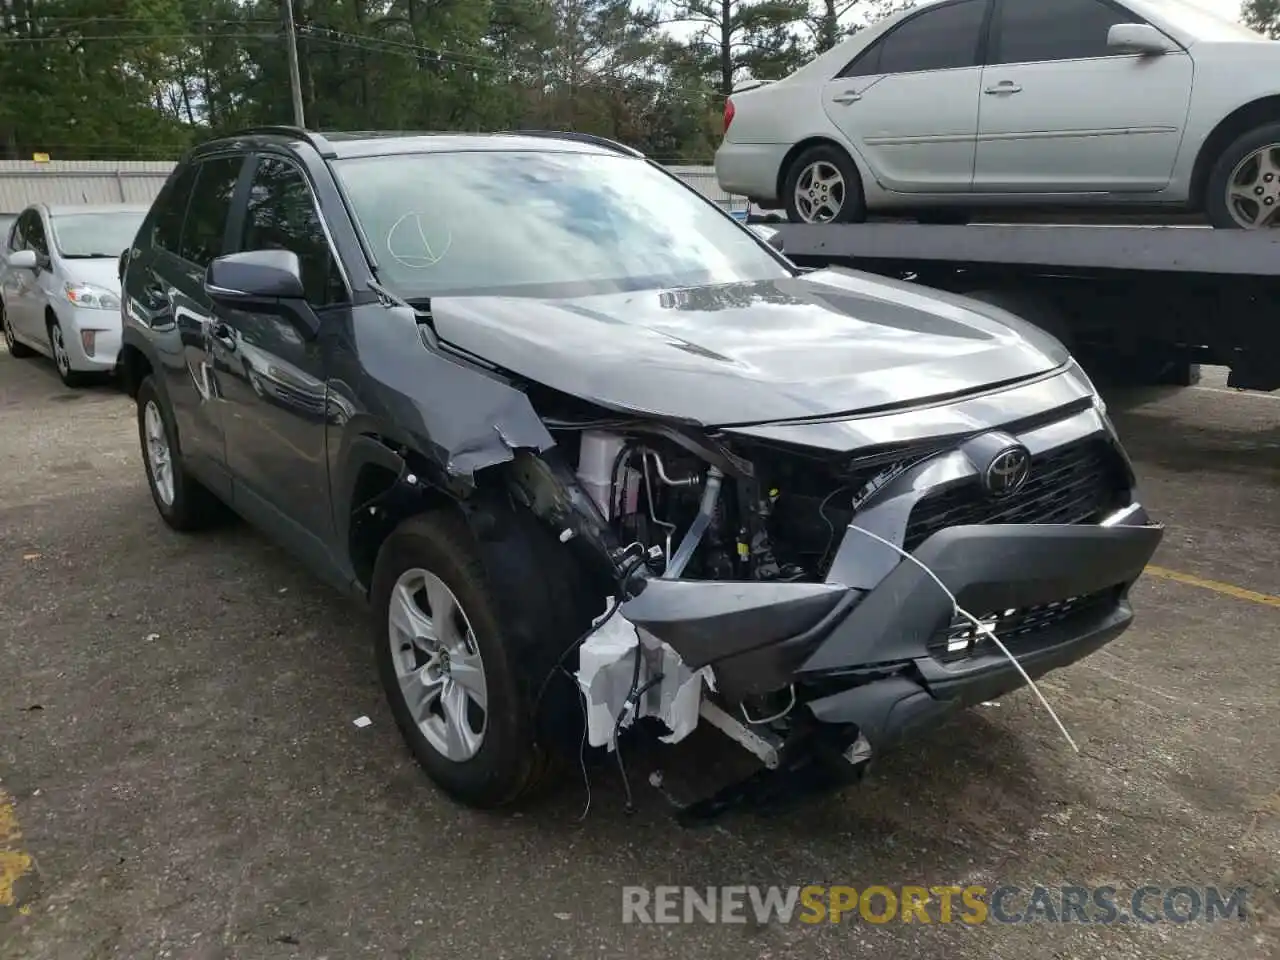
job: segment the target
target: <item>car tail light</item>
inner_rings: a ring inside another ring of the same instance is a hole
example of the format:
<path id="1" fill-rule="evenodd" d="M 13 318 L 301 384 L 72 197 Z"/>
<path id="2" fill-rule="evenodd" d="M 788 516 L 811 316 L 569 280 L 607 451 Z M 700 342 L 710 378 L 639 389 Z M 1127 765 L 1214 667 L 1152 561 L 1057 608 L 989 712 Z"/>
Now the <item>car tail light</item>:
<path id="1" fill-rule="evenodd" d="M 727 98 L 725 103 L 724 112 L 724 132 L 727 133 L 735 114 L 735 108 L 731 98 Z"/>

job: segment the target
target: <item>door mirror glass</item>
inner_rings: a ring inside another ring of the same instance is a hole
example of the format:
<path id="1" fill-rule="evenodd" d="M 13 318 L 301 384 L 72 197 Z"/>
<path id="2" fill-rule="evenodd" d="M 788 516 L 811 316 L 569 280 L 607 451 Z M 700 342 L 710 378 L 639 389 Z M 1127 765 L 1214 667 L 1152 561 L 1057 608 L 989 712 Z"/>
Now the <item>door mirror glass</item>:
<path id="1" fill-rule="evenodd" d="M 304 299 L 304 290 L 299 259 L 295 252 L 279 249 L 262 249 L 220 256 L 211 261 L 206 272 L 205 291 L 214 301 L 230 305 L 238 305 L 253 301 L 273 301 L 285 299 Z"/>
<path id="2" fill-rule="evenodd" d="M 1146 55 L 1159 55 L 1170 52 L 1175 49 L 1171 41 L 1157 29 L 1149 24 L 1137 23 L 1123 23 L 1111 26 L 1108 32 L 1107 43 L 1109 48 L 1121 51 Z"/>
<path id="3" fill-rule="evenodd" d="M 15 269 L 25 269 L 34 270 L 38 265 L 38 258 L 37 254 L 34 250 L 26 249 L 11 252 L 7 258 L 8 265 Z"/>

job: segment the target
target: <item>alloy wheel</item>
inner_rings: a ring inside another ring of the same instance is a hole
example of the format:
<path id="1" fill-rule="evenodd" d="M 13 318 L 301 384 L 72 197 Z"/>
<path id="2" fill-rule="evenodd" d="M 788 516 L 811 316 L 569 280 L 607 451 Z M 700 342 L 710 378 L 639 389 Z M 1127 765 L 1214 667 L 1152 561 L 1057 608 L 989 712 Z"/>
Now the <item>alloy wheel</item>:
<path id="1" fill-rule="evenodd" d="M 166 507 L 173 505 L 175 491 L 173 466 L 171 452 L 161 413 L 155 401 L 151 399 L 144 408 L 145 450 L 148 464 L 157 494 Z"/>
<path id="2" fill-rule="evenodd" d="M 1238 164 L 1226 182 L 1226 206 L 1236 224 L 1243 229 L 1260 229 L 1280 226 L 1280 165 L 1280 143 L 1263 146 L 1253 151 Z"/>
<path id="3" fill-rule="evenodd" d="M 839 214 L 846 199 L 846 186 L 843 176 L 837 167 L 829 161 L 818 160 L 804 168 L 796 182 L 794 196 L 796 209 L 805 223 L 831 223 Z"/>
<path id="4" fill-rule="evenodd" d="M 3 334 L 7 350 L 12 354 L 16 341 L 6 314 L 0 313 L 0 326 L 3 330 Z"/>
<path id="5" fill-rule="evenodd" d="M 463 763 L 478 754 L 487 728 L 487 687 L 483 663 L 470 621 L 454 593 L 437 575 L 416 567 L 401 574 L 392 592 L 388 617 L 389 641 L 400 693 L 411 717 L 432 748 L 449 760 Z"/>
<path id="6" fill-rule="evenodd" d="M 55 322 L 51 324 L 51 331 L 55 362 L 60 373 L 65 378 L 71 374 L 71 368 L 69 354 L 66 348 L 60 325 Z"/>

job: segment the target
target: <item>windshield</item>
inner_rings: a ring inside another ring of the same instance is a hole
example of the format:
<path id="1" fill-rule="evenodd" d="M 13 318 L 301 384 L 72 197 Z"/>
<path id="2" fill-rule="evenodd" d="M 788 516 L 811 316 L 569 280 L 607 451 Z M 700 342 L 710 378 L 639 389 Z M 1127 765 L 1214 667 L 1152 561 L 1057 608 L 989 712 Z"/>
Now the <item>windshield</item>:
<path id="1" fill-rule="evenodd" d="M 357 218 L 370 243 L 383 283 L 409 300 L 452 294 L 556 297 L 785 277 L 789 271 L 759 240 L 690 188 L 639 159 L 624 156 L 549 152 L 495 152 L 402 154 L 338 160 L 334 164 Z"/>
<path id="2" fill-rule="evenodd" d="M 144 216 L 142 212 L 124 211 L 56 214 L 50 218 L 53 240 L 59 254 L 64 258 L 119 257 L 122 251 L 132 245 Z"/>

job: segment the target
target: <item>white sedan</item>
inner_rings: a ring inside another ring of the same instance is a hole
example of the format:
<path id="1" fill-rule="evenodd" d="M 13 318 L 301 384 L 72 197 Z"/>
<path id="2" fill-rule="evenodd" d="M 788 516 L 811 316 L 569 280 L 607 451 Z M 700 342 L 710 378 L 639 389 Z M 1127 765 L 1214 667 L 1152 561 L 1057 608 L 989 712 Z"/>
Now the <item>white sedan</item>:
<path id="1" fill-rule="evenodd" d="M 120 290 L 117 268 L 121 252 L 132 245 L 148 207 L 128 204 L 51 206 L 40 203 L 24 209 L 10 229 L 4 245 L 4 260 L 0 275 L 0 323 L 9 352 L 15 359 L 40 353 L 52 358 L 65 385 L 76 386 L 87 376 L 114 372 L 121 339 Z"/>
<path id="2" fill-rule="evenodd" d="M 871 211 L 962 218 L 967 210 L 1014 206 L 1048 208 L 1099 206 L 1203 212 L 1215 227 L 1247 229 L 1280 226 L 1280 44 L 1181 0 L 930 0 L 862 31 L 783 79 L 734 93 L 725 106 L 725 136 L 714 161 L 720 187 L 767 209 L 784 208 L 793 223 L 858 222 Z"/>

